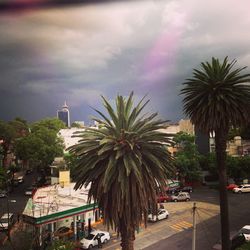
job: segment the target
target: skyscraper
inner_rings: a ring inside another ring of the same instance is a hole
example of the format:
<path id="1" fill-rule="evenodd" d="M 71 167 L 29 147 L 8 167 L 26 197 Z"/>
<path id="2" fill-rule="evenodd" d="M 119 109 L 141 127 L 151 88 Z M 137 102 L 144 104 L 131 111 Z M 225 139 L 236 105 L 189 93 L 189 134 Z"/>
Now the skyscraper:
<path id="1" fill-rule="evenodd" d="M 66 100 L 64 104 L 62 107 L 62 109 L 57 111 L 57 115 L 58 119 L 59 119 L 64 122 L 67 127 L 70 127 L 70 116 L 69 109 L 66 103 Z"/>

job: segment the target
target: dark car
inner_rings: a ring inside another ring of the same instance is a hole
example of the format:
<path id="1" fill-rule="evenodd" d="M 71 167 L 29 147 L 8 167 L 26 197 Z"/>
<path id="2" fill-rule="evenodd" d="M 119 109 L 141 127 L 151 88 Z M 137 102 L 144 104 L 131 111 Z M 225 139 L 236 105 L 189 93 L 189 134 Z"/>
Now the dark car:
<path id="1" fill-rule="evenodd" d="M 26 173 L 25 171 L 26 175 L 28 175 L 33 173 L 33 170 L 31 169 L 26 169 Z"/>
<path id="2" fill-rule="evenodd" d="M 192 186 L 184 186 L 177 189 L 179 190 L 177 191 L 181 192 L 185 192 L 192 193 L 193 191 L 193 190 Z"/>
<path id="3" fill-rule="evenodd" d="M 42 187 L 46 184 L 46 180 L 45 176 L 38 176 L 34 184 L 36 187 Z"/>
<path id="4" fill-rule="evenodd" d="M 32 196 L 34 191 L 36 190 L 36 188 L 32 186 L 31 187 L 27 187 L 25 190 L 25 195 L 30 196 Z"/>
<path id="5" fill-rule="evenodd" d="M 166 189 L 166 194 L 167 194 L 171 195 L 176 194 L 180 192 L 179 189 L 179 187 L 170 187 Z"/>
<path id="6" fill-rule="evenodd" d="M 8 197 L 7 196 L 7 191 L 5 190 L 0 190 L 0 198 Z"/>

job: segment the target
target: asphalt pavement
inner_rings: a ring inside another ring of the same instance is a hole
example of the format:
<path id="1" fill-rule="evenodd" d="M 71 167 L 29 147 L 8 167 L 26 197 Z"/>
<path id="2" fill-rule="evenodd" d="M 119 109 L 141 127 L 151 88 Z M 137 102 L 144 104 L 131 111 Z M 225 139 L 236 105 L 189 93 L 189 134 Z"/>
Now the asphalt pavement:
<path id="1" fill-rule="evenodd" d="M 192 200 L 189 202 L 167 203 L 164 204 L 165 208 L 170 212 L 170 217 L 166 220 L 154 223 L 150 223 L 146 229 L 142 227 L 136 235 L 136 238 L 134 246 L 136 250 L 183 250 L 192 249 L 192 222 L 192 206 L 195 201 L 198 207 L 196 215 L 197 224 L 196 243 L 196 250 L 211 250 L 220 240 L 220 236 L 219 195 L 217 190 L 202 187 L 194 191 L 191 195 Z M 239 230 L 243 225 L 250 224 L 250 193 L 240 195 L 229 192 L 230 231 L 235 232 Z M 103 246 L 103 249 L 112 250 L 120 250 L 120 238 L 117 238 L 115 232 L 111 232 L 112 237 L 110 242 L 106 245 Z M 98 225 L 100 229 L 107 230 L 102 225 Z"/>
<path id="2" fill-rule="evenodd" d="M 26 205 L 27 201 L 30 197 L 25 195 L 24 193 L 26 188 L 30 186 L 35 180 L 38 175 L 38 173 L 34 172 L 33 173 L 26 175 L 25 174 L 24 182 L 19 184 L 19 185 L 14 187 L 12 191 L 8 196 L 4 198 L 0 198 L 0 217 L 5 213 L 13 213 L 15 216 L 15 222 L 17 219 L 17 215 L 23 212 L 24 209 Z M 5 237 L 6 239 L 6 232 L 0 232 L 0 241 L 1 243 Z"/>

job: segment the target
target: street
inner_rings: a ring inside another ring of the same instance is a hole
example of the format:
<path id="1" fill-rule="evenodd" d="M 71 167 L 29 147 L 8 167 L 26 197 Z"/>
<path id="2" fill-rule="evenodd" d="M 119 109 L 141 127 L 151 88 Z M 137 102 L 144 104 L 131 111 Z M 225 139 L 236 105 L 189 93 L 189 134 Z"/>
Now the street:
<path id="1" fill-rule="evenodd" d="M 136 235 L 135 246 L 136 250 L 142 249 L 147 250 L 164 250 L 168 249 L 175 250 L 182 250 L 191 249 L 192 245 L 192 233 L 193 219 L 192 208 L 195 201 L 197 208 L 196 216 L 197 224 L 196 245 L 196 249 L 211 249 L 220 239 L 220 228 L 219 205 L 218 191 L 216 190 L 205 187 L 198 188 L 191 195 L 191 201 L 187 202 L 172 202 L 164 203 L 164 207 L 168 210 L 170 214 L 168 219 L 148 224 L 147 228 L 141 227 Z M 246 194 L 235 194 L 229 191 L 229 205 L 231 232 L 239 230 L 243 225 L 250 224 L 250 193 Z M 19 213 L 22 212 L 29 197 L 24 195 L 24 191 L 31 183 L 34 177 L 33 175 L 28 175 L 25 182 L 14 189 L 9 198 L 11 200 L 16 200 L 15 203 L 9 203 L 9 212 Z M 120 249 L 120 239 L 117 238 L 115 233 L 111 231 L 111 240 L 107 244 L 103 245 L 103 249 L 112 250 L 116 250 Z M 4 197 L 1 201 L 1 214 L 7 211 L 6 200 Z M 101 224 L 98 228 L 106 230 Z M 5 233 L 1 233 L 2 237 L 5 237 Z"/>
<path id="2" fill-rule="evenodd" d="M 19 184 L 18 186 L 14 187 L 13 191 L 9 194 L 8 198 L 3 198 L 0 199 L 0 218 L 3 214 L 8 212 L 8 205 L 9 207 L 9 213 L 13 213 L 16 215 L 15 216 L 23 211 L 27 202 L 27 200 L 31 197 L 25 195 L 24 193 L 26 188 L 30 186 L 35 179 L 38 174 L 36 173 L 31 173 L 33 174 L 25 175 L 25 179 L 24 182 Z M 5 236 L 6 238 L 6 232 L 0 232 L 0 242 L 2 241 Z M 7 199 L 10 201 L 7 203 Z M 17 217 L 15 217 L 15 220 L 17 220 Z"/>
<path id="3" fill-rule="evenodd" d="M 200 220 L 202 216 L 210 214 L 214 212 L 208 207 L 204 210 L 197 211 L 197 220 L 196 249 L 212 249 L 212 247 L 220 241 L 220 216 L 215 214 L 208 219 L 201 222 Z M 250 223 L 250 194 L 238 195 L 230 192 L 229 195 L 230 231 L 235 232 L 239 230 L 243 226 Z M 143 249 L 147 250 L 151 250 L 155 249 L 160 250 L 167 249 L 176 250 L 180 250 L 191 249 L 192 243 L 192 232 L 191 227 L 190 229 L 181 231 L 173 235 L 168 238 L 161 240 Z M 219 204 L 218 193 L 213 190 L 208 190 L 207 195 L 198 192 L 193 194 L 193 198 L 197 201 L 207 201 L 211 204 Z"/>
<path id="4" fill-rule="evenodd" d="M 136 234 L 135 247 L 136 250 L 142 249 L 147 250 L 164 250 L 168 249 L 173 250 L 184 250 L 192 248 L 192 206 L 195 201 L 197 205 L 197 224 L 196 245 L 196 249 L 212 249 L 214 245 L 220 241 L 220 227 L 219 206 L 218 191 L 206 188 L 203 188 L 196 190 L 191 195 L 192 199 L 190 202 L 168 203 L 163 204 L 170 213 L 170 217 L 166 220 L 154 223 L 150 223 L 147 228 L 142 230 L 139 234 Z M 231 232 L 237 232 L 243 225 L 250 224 L 250 193 L 240 195 L 229 192 L 229 204 Z M 121 240 L 114 238 L 109 244 L 103 247 L 104 249 L 115 250 L 121 249 L 119 245 Z"/>

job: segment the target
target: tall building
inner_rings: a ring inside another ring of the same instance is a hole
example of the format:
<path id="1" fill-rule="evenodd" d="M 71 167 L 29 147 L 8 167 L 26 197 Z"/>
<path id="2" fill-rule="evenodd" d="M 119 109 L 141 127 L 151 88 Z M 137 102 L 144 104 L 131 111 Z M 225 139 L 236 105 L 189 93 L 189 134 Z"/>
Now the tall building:
<path id="1" fill-rule="evenodd" d="M 59 119 L 64 122 L 67 127 L 70 127 L 70 116 L 69 109 L 66 103 L 66 100 L 64 104 L 62 107 L 62 109 L 57 111 L 57 115 L 58 119 Z"/>

